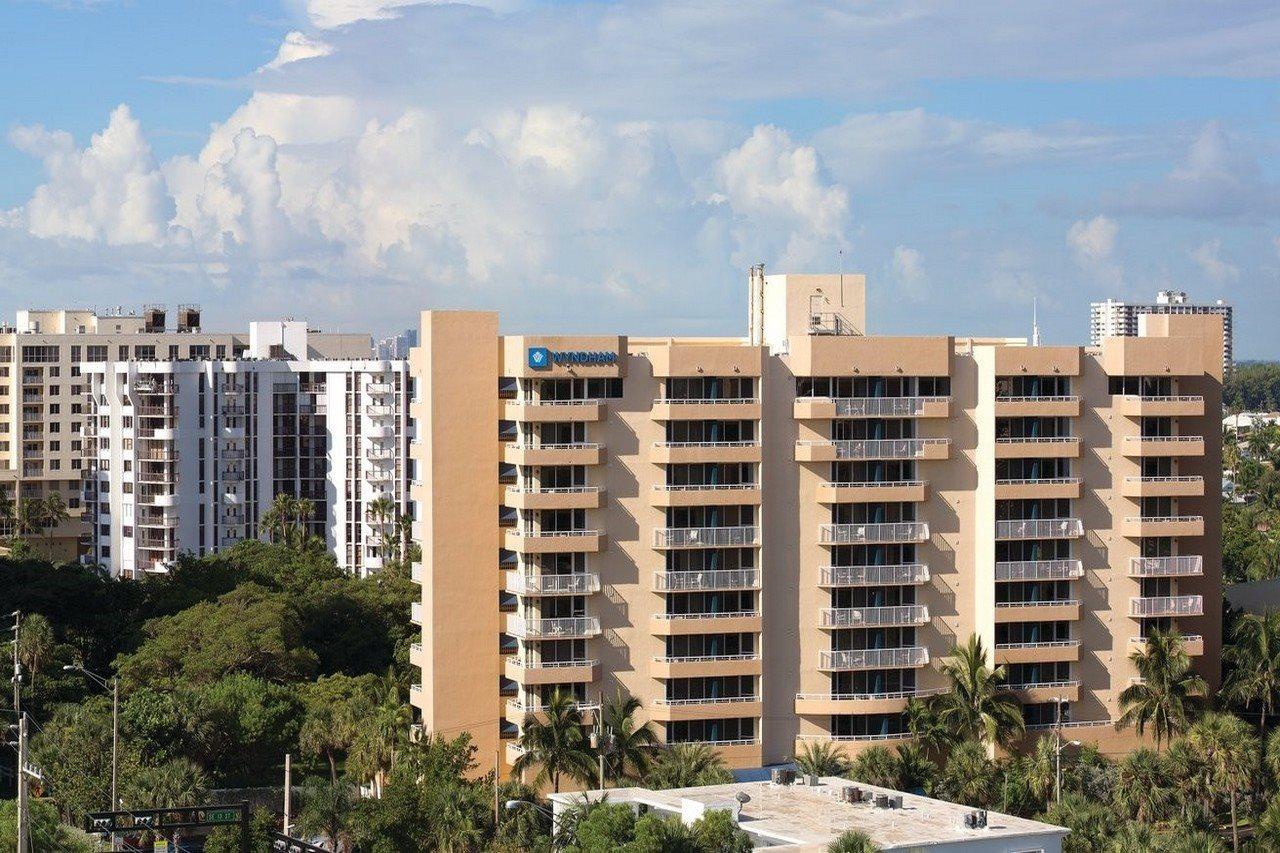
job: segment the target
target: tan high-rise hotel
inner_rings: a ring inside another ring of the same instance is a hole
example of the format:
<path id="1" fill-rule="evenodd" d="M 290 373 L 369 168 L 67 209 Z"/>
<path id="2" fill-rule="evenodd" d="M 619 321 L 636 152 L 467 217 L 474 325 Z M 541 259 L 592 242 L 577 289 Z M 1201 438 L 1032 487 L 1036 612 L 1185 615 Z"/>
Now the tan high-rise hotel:
<path id="1" fill-rule="evenodd" d="M 411 698 L 427 730 L 449 735 L 470 730 L 483 754 L 514 760 L 520 725 L 558 690 L 573 694 L 588 714 L 620 686 L 636 695 L 666 742 L 709 742 L 736 768 L 787 761 L 805 741 L 832 740 L 850 749 L 904 738 L 905 703 L 943 687 L 935 662 L 974 633 L 1007 669 L 1033 728 L 1053 725 L 1058 699 L 1068 702 L 1073 738 L 1125 750 L 1135 735 L 1114 731 L 1118 695 L 1137 675 L 1127 656 L 1158 626 L 1182 631 L 1201 674 L 1216 685 L 1220 644 L 1219 416 L 1223 362 L 1221 317 L 1145 316 L 1138 336 L 1106 338 L 1097 347 L 1027 346 L 1023 341 L 867 335 L 861 275 L 751 275 L 749 334 L 744 339 L 500 336 L 493 312 L 429 311 L 422 315 L 420 345 L 411 353 L 412 483 L 422 600 L 413 610 L 423 638 L 411 651 L 422 677 Z"/>

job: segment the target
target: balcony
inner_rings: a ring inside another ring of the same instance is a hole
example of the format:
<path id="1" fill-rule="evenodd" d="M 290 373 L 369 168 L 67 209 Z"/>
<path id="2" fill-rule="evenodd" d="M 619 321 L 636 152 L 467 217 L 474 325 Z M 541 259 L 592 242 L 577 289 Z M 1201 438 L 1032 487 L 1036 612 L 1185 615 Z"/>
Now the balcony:
<path id="1" fill-rule="evenodd" d="M 390 382 L 384 381 L 370 381 L 365 386 L 366 393 L 375 394 L 387 394 L 393 392 L 394 387 Z"/>
<path id="2" fill-rule="evenodd" d="M 918 543 L 927 541 L 930 535 L 928 523 L 923 522 L 891 522 L 887 523 L 868 523 L 824 524 L 819 527 L 819 543 L 827 545 L 878 543 Z"/>
<path id="3" fill-rule="evenodd" d="M 818 487 L 818 500 L 822 503 L 901 502 L 924 502 L 927 498 L 927 484 L 923 481 L 889 481 L 887 482 L 857 482 L 821 483 Z"/>
<path id="4" fill-rule="evenodd" d="M 795 714 L 802 716 L 828 716 L 833 715 L 895 713 L 905 710 L 910 699 L 935 695 L 944 691 L 936 689 L 917 689 L 903 691 L 876 693 L 861 693 L 839 694 L 827 692 L 821 693 L 796 693 Z M 910 735 L 903 733 L 886 736 L 872 736 L 865 739 L 909 739 Z"/>
<path id="5" fill-rule="evenodd" d="M 1080 640 L 1057 641 L 995 644 L 995 664 L 1039 663 L 1070 661 L 1079 661 Z"/>
<path id="6" fill-rule="evenodd" d="M 650 676 L 659 679 L 729 676 L 758 676 L 762 674 L 762 658 L 757 654 L 728 655 L 678 656 L 674 657 L 660 656 L 654 658 L 650 668 Z"/>
<path id="7" fill-rule="evenodd" d="M 724 547 L 751 547 L 759 544 L 759 529 L 755 526 L 736 526 L 732 527 L 668 528 L 656 528 L 654 547 L 658 549 Z"/>
<path id="8" fill-rule="evenodd" d="M 697 442 L 655 442 L 650 455 L 650 461 L 657 464 L 713 463 L 759 463 L 762 459 L 761 443 L 757 440 L 720 442 L 713 441 Z"/>
<path id="9" fill-rule="evenodd" d="M 1123 518 L 1122 535 L 1133 538 L 1142 537 L 1196 537 L 1204 535 L 1204 520 L 1202 516 L 1144 516 Z"/>
<path id="10" fill-rule="evenodd" d="M 507 677 L 520 684 L 530 686 L 544 684 L 555 684 L 589 682 L 595 681 L 599 676 L 599 661 L 592 659 L 557 661 L 536 661 L 531 658 L 509 657 L 504 662 L 504 673 Z"/>
<path id="11" fill-rule="evenodd" d="M 601 549 L 604 537 L 598 530 L 547 531 L 507 530 L 505 534 L 505 548 L 516 552 L 528 554 L 543 553 L 597 552 Z"/>
<path id="12" fill-rule="evenodd" d="M 943 460 L 949 457 L 950 438 L 911 438 L 900 439 L 832 440 L 828 439 L 798 440 L 795 446 L 795 459 L 799 462 L 829 462 L 841 460 Z"/>
<path id="13" fill-rule="evenodd" d="M 1204 437 L 1196 435 L 1140 436 L 1124 436 L 1121 448 L 1123 455 L 1137 457 L 1202 457 L 1205 453 Z"/>
<path id="14" fill-rule="evenodd" d="M 762 616 L 758 610 L 744 611 L 689 613 L 659 613 L 652 616 L 650 624 L 651 633 L 658 636 L 669 636 L 716 633 L 759 633 L 762 629 Z"/>
<path id="15" fill-rule="evenodd" d="M 1136 498 L 1147 497 L 1199 497 L 1204 495 L 1204 485 L 1203 478 L 1199 476 L 1162 476 L 1158 477 L 1128 476 L 1121 481 L 1120 491 L 1123 496 Z"/>
<path id="16" fill-rule="evenodd" d="M 755 569 L 657 572 L 654 577 L 654 590 L 658 592 L 669 592 L 756 589 L 759 584 L 759 576 Z"/>
<path id="17" fill-rule="evenodd" d="M 519 639 L 573 639 L 594 637 L 601 633 L 599 619 L 595 617 L 537 618 L 528 618 L 514 614 L 508 614 L 506 623 L 507 633 Z"/>
<path id="18" fill-rule="evenodd" d="M 544 400 L 508 401 L 504 402 L 503 419 L 520 422 L 593 422 L 601 420 L 604 405 L 600 399 L 572 399 L 570 400 Z"/>
<path id="19" fill-rule="evenodd" d="M 1002 437 L 996 439 L 995 454 L 996 459 L 1019 458 L 1077 458 L 1080 454 L 1080 439 L 1076 437 Z"/>
<path id="20" fill-rule="evenodd" d="M 1203 558 L 1199 555 L 1180 555 L 1178 556 L 1150 557 L 1135 557 L 1130 559 L 1129 576 L 1134 577 L 1164 577 L 1203 576 Z"/>
<path id="21" fill-rule="evenodd" d="M 541 722 L 545 722 L 545 705 L 539 700 L 535 698 L 523 699 L 518 697 L 507 700 L 505 708 L 505 716 L 507 720 L 520 726 L 524 725 L 527 716 L 532 715 Z M 599 700 L 583 699 L 573 703 L 581 714 L 585 722 L 593 722 L 595 713 L 601 708 Z"/>
<path id="22" fill-rule="evenodd" d="M 995 568 L 995 581 L 1003 581 L 1074 580 L 1083 577 L 1084 571 L 1080 560 L 1072 559 L 997 562 Z"/>
<path id="23" fill-rule="evenodd" d="M 651 719 L 658 722 L 666 722 L 714 717 L 759 717 L 762 712 L 762 703 L 759 696 L 745 696 L 687 698 L 673 699 L 661 698 L 654 700 L 648 712 Z"/>
<path id="24" fill-rule="evenodd" d="M 821 397 L 800 397 L 793 402 L 793 418 L 799 419 L 870 418 L 948 418 L 950 413 L 950 397 L 863 397 L 843 398 Z"/>
<path id="25" fill-rule="evenodd" d="M 245 428 L 242 426 L 224 426 L 219 427 L 217 437 L 222 439 L 237 440 L 245 438 Z M 164 437 L 159 435 L 156 437 Z"/>
<path id="26" fill-rule="evenodd" d="M 1187 655 L 1193 657 L 1204 656 L 1204 639 L 1202 635 L 1192 634 L 1190 635 L 1182 635 L 1183 648 Z M 1131 637 L 1130 644 L 1136 648 L 1145 648 L 1148 639 L 1142 637 Z"/>
<path id="27" fill-rule="evenodd" d="M 1051 702 L 1059 699 L 1072 702 L 1079 701 L 1080 680 L 1063 680 L 1065 681 L 1024 683 L 1016 684 L 1007 684 L 1008 689 L 1012 690 L 1020 702 L 1027 703 L 1038 703 Z"/>
<path id="28" fill-rule="evenodd" d="M 135 522 L 136 526 L 142 528 L 175 529 L 179 526 L 179 520 L 177 516 L 168 514 L 160 515 L 147 514 L 145 515 L 139 515 Z"/>
<path id="29" fill-rule="evenodd" d="M 523 596 L 566 596 L 594 594 L 600 590 L 600 580 L 598 575 L 593 573 L 583 573 L 560 575 L 548 575 L 522 574 L 518 572 L 507 573 L 505 588 L 508 592 Z"/>
<path id="30" fill-rule="evenodd" d="M 725 399 L 659 399 L 654 401 L 651 411 L 651 418 L 660 421 L 691 420 L 759 420 L 761 416 L 761 402 L 755 398 L 727 398 Z"/>
<path id="31" fill-rule="evenodd" d="M 928 665 L 930 658 L 928 648 L 917 646 L 910 647 L 851 650 L 820 650 L 818 669 L 824 671 L 856 671 L 878 669 L 916 668 Z"/>
<path id="32" fill-rule="evenodd" d="M 930 572 L 926 565 L 920 563 L 895 565 L 827 566 L 821 568 L 820 586 L 824 588 L 887 585 L 916 585 L 926 583 L 930 580 Z"/>
<path id="33" fill-rule="evenodd" d="M 582 486 L 549 488 L 508 486 L 505 491 L 504 504 L 510 508 L 526 510 L 557 509 L 594 509 L 600 506 L 602 489 L 598 486 Z"/>
<path id="34" fill-rule="evenodd" d="M 503 460 L 509 464 L 527 466 L 555 466 L 596 465 L 601 461 L 602 445 L 595 443 L 566 443 L 554 444 L 508 443 L 503 446 Z"/>
<path id="35" fill-rule="evenodd" d="M 1202 616 L 1204 612 L 1203 597 L 1199 595 L 1183 595 L 1181 596 L 1135 597 L 1130 598 L 1130 616 L 1137 618 L 1174 617 L 1191 617 Z"/>
<path id="36" fill-rule="evenodd" d="M 420 585 L 423 583 L 424 573 L 421 561 L 415 561 L 411 563 L 410 570 L 410 579 L 415 583 Z"/>
<path id="37" fill-rule="evenodd" d="M 1075 599 L 1050 599 L 1046 600 L 1007 602 L 996 602 L 995 607 L 995 623 L 1000 624 L 1047 621 L 1074 621 L 1080 618 L 1080 602 Z"/>
<path id="38" fill-rule="evenodd" d="M 650 505 L 660 507 L 730 505 L 759 505 L 761 501 L 761 491 L 759 483 L 735 483 L 731 484 L 685 484 L 681 485 L 661 484 L 654 485 L 649 496 Z"/>
<path id="39" fill-rule="evenodd" d="M 1115 406 L 1119 414 L 1128 417 L 1196 417 L 1203 416 L 1205 411 L 1204 398 L 1200 396 L 1154 396 L 1122 395 Z"/>
<path id="40" fill-rule="evenodd" d="M 411 602 L 411 623 L 419 626 L 423 626 L 423 608 L 421 602 Z"/>
<path id="41" fill-rule="evenodd" d="M 1078 417 L 1080 412 L 1080 400 L 1078 396 L 1008 396 L 995 399 L 995 416 L 1000 417 Z"/>
<path id="42" fill-rule="evenodd" d="M 1083 527 L 1080 519 L 1072 518 L 1058 518 L 1056 519 L 1028 519 L 1000 520 L 996 522 L 995 538 L 1001 540 L 1021 540 L 1067 538 L 1077 538 L 1083 535 Z"/>
<path id="43" fill-rule="evenodd" d="M 820 627 L 826 629 L 854 628 L 888 626 L 917 626 L 929 623 L 929 611 L 926 605 L 899 605 L 895 606 L 848 608 L 823 608 L 820 613 Z"/>
<path id="44" fill-rule="evenodd" d="M 995 495 L 997 499 L 1075 499 L 1080 497 L 1082 479 L 1078 477 L 1063 477 L 1061 478 L 1019 479 L 997 480 Z"/>

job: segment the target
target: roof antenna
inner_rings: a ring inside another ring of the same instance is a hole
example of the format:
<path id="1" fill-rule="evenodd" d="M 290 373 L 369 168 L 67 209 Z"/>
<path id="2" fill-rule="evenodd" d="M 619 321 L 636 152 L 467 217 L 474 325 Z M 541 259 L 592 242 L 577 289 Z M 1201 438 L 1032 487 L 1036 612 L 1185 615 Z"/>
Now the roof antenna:
<path id="1" fill-rule="evenodd" d="M 1038 324 L 1037 297 L 1033 296 L 1033 314 L 1032 337 L 1031 343 L 1034 348 L 1040 346 L 1040 330 Z"/>
<path id="2" fill-rule="evenodd" d="M 844 251 L 842 247 L 838 249 L 839 286 L 841 311 L 845 306 L 845 295 L 843 279 L 843 261 Z"/>

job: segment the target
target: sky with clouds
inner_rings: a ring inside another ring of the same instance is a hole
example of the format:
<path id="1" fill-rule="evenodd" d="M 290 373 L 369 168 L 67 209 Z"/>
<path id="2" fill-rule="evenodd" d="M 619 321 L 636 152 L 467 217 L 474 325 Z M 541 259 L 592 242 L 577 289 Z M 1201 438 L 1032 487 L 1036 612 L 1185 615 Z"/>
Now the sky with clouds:
<path id="1" fill-rule="evenodd" d="M 598 2 L 518 0 L 450 4 L 407 0 L 10 0 L 0 5 L 0 31 L 8 34 L 0 75 L 0 311 L 36 304 L 130 305 L 195 301 L 206 305 L 207 325 L 229 327 L 257 317 L 302 316 L 325 328 L 384 334 L 413 325 L 420 307 L 496 307 L 508 331 L 740 334 L 745 324 L 745 269 L 866 272 L 872 332 L 1026 335 L 1034 298 L 1048 342 L 1079 342 L 1087 332 L 1088 302 L 1109 296 L 1143 300 L 1168 287 L 1236 304 L 1238 357 L 1280 357 L 1272 329 L 1280 312 L 1280 9 L 1274 2 L 888 2 L 653 0 Z"/>

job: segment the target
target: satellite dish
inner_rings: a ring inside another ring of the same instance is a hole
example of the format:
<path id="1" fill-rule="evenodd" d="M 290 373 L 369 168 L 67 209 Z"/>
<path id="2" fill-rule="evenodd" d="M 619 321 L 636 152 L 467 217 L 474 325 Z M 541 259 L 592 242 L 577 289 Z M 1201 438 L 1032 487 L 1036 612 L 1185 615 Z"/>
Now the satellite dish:
<path id="1" fill-rule="evenodd" d="M 735 795 L 735 799 L 741 804 L 745 804 L 751 800 L 751 797 L 744 791 L 740 791 Z"/>

